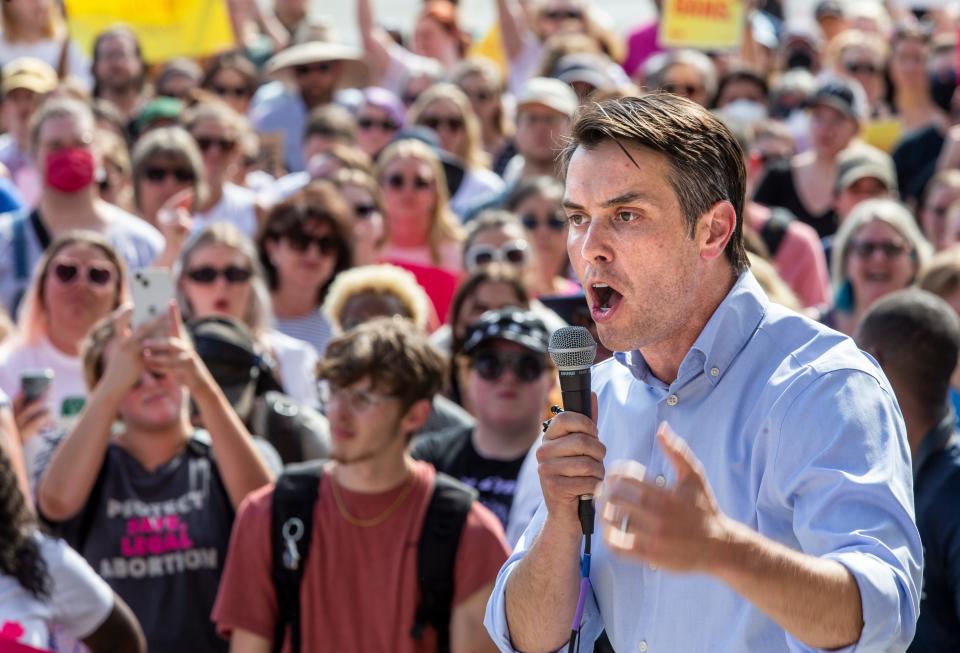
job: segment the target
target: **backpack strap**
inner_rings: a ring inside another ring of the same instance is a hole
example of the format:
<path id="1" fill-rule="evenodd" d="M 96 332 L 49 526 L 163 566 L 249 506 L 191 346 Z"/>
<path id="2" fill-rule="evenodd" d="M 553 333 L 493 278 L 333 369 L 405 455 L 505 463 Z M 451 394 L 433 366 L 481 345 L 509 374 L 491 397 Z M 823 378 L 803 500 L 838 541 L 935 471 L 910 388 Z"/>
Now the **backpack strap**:
<path id="1" fill-rule="evenodd" d="M 760 235 L 771 257 L 775 256 L 786 234 L 788 228 L 790 224 L 795 218 L 792 212 L 781 207 L 775 207 L 771 209 L 771 215 L 760 231 Z"/>
<path id="2" fill-rule="evenodd" d="M 323 473 L 323 461 L 311 461 L 286 467 L 278 479 L 273 492 L 271 517 L 272 575 L 278 603 L 278 618 L 275 627 L 272 650 L 279 653 L 282 649 L 289 624 L 290 630 L 291 653 L 301 653 L 300 588 L 308 555 L 312 531 L 314 509 L 319 493 L 319 486 Z"/>
<path id="3" fill-rule="evenodd" d="M 450 649 L 450 622 L 454 592 L 454 566 L 462 531 L 472 505 L 477 495 L 474 490 L 449 476 L 438 471 L 433 492 L 426 514 L 418 548 L 418 576 L 420 592 L 420 602 L 417 608 L 411 636 L 418 641 L 422 636 L 424 627 L 431 624 L 438 633 L 438 653 L 448 653 Z"/>

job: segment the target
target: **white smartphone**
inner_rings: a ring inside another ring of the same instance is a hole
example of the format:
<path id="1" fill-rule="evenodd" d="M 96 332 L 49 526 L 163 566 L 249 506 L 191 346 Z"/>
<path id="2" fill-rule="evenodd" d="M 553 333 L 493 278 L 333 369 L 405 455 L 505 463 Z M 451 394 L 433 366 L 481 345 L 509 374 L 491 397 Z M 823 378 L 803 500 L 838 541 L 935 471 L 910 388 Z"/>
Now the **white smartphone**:
<path id="1" fill-rule="evenodd" d="M 133 273 L 132 284 L 132 294 L 134 306 L 133 323 L 134 328 L 167 313 L 170 301 L 174 298 L 174 285 L 172 275 L 169 269 L 163 268 L 144 268 Z"/>

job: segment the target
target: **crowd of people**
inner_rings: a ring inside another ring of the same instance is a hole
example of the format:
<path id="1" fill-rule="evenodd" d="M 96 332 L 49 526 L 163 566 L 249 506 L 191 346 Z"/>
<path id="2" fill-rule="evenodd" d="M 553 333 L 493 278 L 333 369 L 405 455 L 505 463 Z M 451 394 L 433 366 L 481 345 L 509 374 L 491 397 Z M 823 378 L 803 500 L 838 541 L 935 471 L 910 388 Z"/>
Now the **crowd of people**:
<path id="1" fill-rule="evenodd" d="M 590 110 L 645 123 L 656 110 L 623 98 L 665 97 L 675 120 L 734 139 L 735 242 L 734 270 L 760 282 L 743 290 L 855 339 L 882 367 L 901 409 L 863 422 L 889 431 L 901 418 L 912 458 L 915 519 L 924 547 L 923 594 L 912 652 L 960 650 L 960 520 L 952 503 L 960 488 L 960 98 L 960 6 L 910 10 L 901 2 L 820 0 L 803 20 L 787 19 L 781 0 L 748 1 L 741 46 L 729 52 L 669 48 L 661 43 L 657 24 L 614 25 L 600 0 L 492 0 L 496 20 L 487 33 L 466 31 L 456 0 L 417 0 L 409 33 L 378 20 L 375 0 L 354 0 L 358 46 L 346 45 L 306 0 L 226 0 L 237 48 L 214 56 L 146 62 L 136 32 L 120 23 L 98 35 L 89 54 L 71 40 L 61 0 L 8 0 L 0 17 L 0 650 L 78 651 L 494 651 L 550 640 L 539 628 L 512 620 L 500 577 L 543 525 L 544 490 L 557 482 L 539 443 L 562 398 L 548 347 L 551 333 L 567 325 L 586 326 L 599 342 L 595 364 L 622 365 L 643 381 L 632 340 L 613 338 L 597 325 L 629 292 L 587 279 L 600 259 L 585 200 L 614 183 L 600 164 L 594 188 L 578 177 L 575 194 L 565 183 L 576 155 L 559 156 L 571 138 L 592 153 Z M 708 212 L 717 181 L 696 174 L 668 120 L 661 133 L 609 132 L 630 163 L 646 171 L 675 166 L 660 190 L 691 220 Z M 633 271 L 660 278 L 644 309 L 673 316 L 686 297 L 668 238 L 621 255 Z M 134 319 L 134 274 L 145 269 L 167 269 L 174 292 L 164 313 L 145 322 Z M 845 457 L 841 428 L 818 421 L 812 396 L 804 399 L 808 414 L 781 413 L 837 436 L 824 449 Z M 606 620 L 596 651 L 622 640 L 620 612 Z M 718 416 L 749 408 L 732 387 L 715 402 Z M 618 209 L 610 228 L 637 230 L 643 212 Z M 641 390 L 605 371 L 606 392 L 621 398 Z M 780 457 L 798 465 L 812 445 L 788 441 Z M 520 597 L 555 596 L 551 586 L 515 582 Z M 725 338 L 752 326 L 728 306 Z M 750 381 L 713 366 L 714 384 Z M 730 460 L 712 459 L 706 475 L 729 473 Z M 630 435 L 603 429 L 608 448 Z M 807 537 L 826 537 L 818 524 L 805 523 Z M 634 230 L 613 238 L 626 248 Z M 633 327 L 654 326 L 638 312 Z M 741 428 L 768 431 L 745 417 Z M 685 239 L 702 238 L 694 221 Z"/>

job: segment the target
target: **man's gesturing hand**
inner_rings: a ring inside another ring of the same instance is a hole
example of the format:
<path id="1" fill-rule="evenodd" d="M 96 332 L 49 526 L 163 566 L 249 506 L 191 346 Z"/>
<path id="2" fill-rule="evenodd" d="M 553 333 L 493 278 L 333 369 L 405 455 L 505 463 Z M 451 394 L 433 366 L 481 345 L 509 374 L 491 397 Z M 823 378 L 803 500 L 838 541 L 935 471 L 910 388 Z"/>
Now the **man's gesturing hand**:
<path id="1" fill-rule="evenodd" d="M 719 510 L 701 465 L 684 441 L 678 438 L 664 422 L 657 431 L 657 439 L 677 472 L 677 484 L 667 489 L 631 476 L 611 474 L 602 490 L 600 514 L 605 544 L 613 551 L 672 571 L 709 571 L 716 558 L 719 544 L 725 541 L 730 522 Z"/>
<path id="2" fill-rule="evenodd" d="M 563 412 L 552 419 L 544 435 L 542 444 L 537 452 L 540 480 L 545 503 L 550 517 L 558 523 L 569 527 L 579 533 L 580 527 L 577 509 L 580 495 L 593 495 L 599 481 L 603 481 L 605 446 L 598 440 L 596 424 L 588 417 L 572 412 Z M 592 414 L 597 415 L 597 401 L 595 393 L 592 397 Z"/>

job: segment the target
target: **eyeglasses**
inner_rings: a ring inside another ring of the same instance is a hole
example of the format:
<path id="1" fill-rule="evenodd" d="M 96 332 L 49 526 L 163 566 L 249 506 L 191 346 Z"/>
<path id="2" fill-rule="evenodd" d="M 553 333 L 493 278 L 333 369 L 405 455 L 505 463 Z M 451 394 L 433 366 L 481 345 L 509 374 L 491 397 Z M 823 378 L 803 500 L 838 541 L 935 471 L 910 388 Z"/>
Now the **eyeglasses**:
<path id="1" fill-rule="evenodd" d="M 850 243 L 850 252 L 861 258 L 868 259 L 877 251 L 881 252 L 884 258 L 891 259 L 896 258 L 904 254 L 908 249 L 906 244 L 887 241 L 883 242 L 863 241 L 859 241 Z"/>
<path id="2" fill-rule="evenodd" d="M 222 97 L 231 96 L 238 98 L 244 98 L 251 94 L 246 87 L 232 87 L 213 84 L 210 89 L 217 95 Z"/>
<path id="3" fill-rule="evenodd" d="M 390 190 L 399 191 L 408 188 L 412 188 L 416 190 L 425 190 L 431 188 L 433 184 L 432 180 L 426 178 L 418 175 L 411 178 L 405 177 L 398 173 L 390 175 L 386 178 L 386 185 Z"/>
<path id="4" fill-rule="evenodd" d="M 229 284 L 237 284 L 247 282 L 252 276 L 252 269 L 232 265 L 221 269 L 216 268 L 212 266 L 203 266 L 191 269 L 184 274 L 193 282 L 206 285 L 214 283 L 221 275 Z"/>
<path id="5" fill-rule="evenodd" d="M 476 353 L 471 360 L 470 367 L 483 379 L 487 381 L 496 381 L 500 379 L 507 368 L 511 368 L 514 378 L 523 383 L 529 383 L 538 379 L 548 369 L 544 356 L 528 352 L 512 354 L 488 350 Z"/>
<path id="6" fill-rule="evenodd" d="M 471 246 L 466 253 L 466 267 L 471 272 L 482 266 L 495 261 L 509 263 L 513 265 L 521 266 L 527 262 L 528 256 L 528 243 L 522 239 L 506 243 L 499 248 L 488 245 L 480 244 Z"/>
<path id="7" fill-rule="evenodd" d="M 394 131 L 398 129 L 398 125 L 391 120 L 387 119 L 381 120 L 366 117 L 362 117 L 357 120 L 358 128 L 365 131 L 376 127 L 384 131 Z"/>
<path id="8" fill-rule="evenodd" d="M 330 236 L 322 236 L 318 237 L 300 233 L 292 233 L 287 235 L 287 239 L 291 249 L 299 253 L 304 253 L 314 244 L 321 255 L 328 256 L 335 253 L 338 249 L 339 241 L 337 238 Z"/>
<path id="9" fill-rule="evenodd" d="M 419 123 L 435 131 L 441 128 L 445 128 L 451 131 L 460 131 L 464 128 L 465 124 L 463 119 L 459 117 L 455 117 L 423 116 Z"/>
<path id="10" fill-rule="evenodd" d="M 470 100 L 477 103 L 484 103 L 489 101 L 495 97 L 493 92 L 485 90 L 476 90 L 470 91 L 465 89 L 461 89 Z"/>
<path id="11" fill-rule="evenodd" d="M 59 282 L 63 284 L 69 284 L 74 282 L 80 278 L 80 270 L 86 270 L 86 282 L 92 286 L 103 287 L 111 283 L 114 277 L 114 269 L 110 267 L 62 261 L 64 262 L 54 263 L 53 270 L 54 275 Z"/>
<path id="12" fill-rule="evenodd" d="M 224 153 L 229 153 L 233 151 L 237 144 L 235 140 L 222 138 L 208 137 L 204 137 L 195 137 L 195 139 L 199 148 L 202 152 L 207 152 L 213 148 L 216 147 Z"/>
<path id="13" fill-rule="evenodd" d="M 665 92 L 689 98 L 701 92 L 701 87 L 689 84 L 679 84 L 665 83 L 661 85 L 661 89 Z"/>
<path id="14" fill-rule="evenodd" d="M 581 11 L 574 9 L 567 9 L 565 10 L 547 10 L 542 13 L 543 18 L 554 21 L 567 20 L 581 20 L 583 16 Z"/>
<path id="15" fill-rule="evenodd" d="M 367 219 L 379 210 L 375 204 L 359 204 L 354 206 L 355 216 L 360 219 Z"/>
<path id="16" fill-rule="evenodd" d="M 191 170 L 184 168 L 173 168 L 155 167 L 151 166 L 145 168 L 143 174 L 144 178 L 153 183 L 161 183 L 171 176 L 175 178 L 177 182 L 184 183 L 192 183 L 195 179 L 195 174 Z"/>
<path id="17" fill-rule="evenodd" d="M 876 74 L 881 72 L 881 68 L 869 62 L 845 62 L 844 67 L 849 74 Z"/>
<path id="18" fill-rule="evenodd" d="M 526 230 L 533 231 L 542 226 L 545 226 L 556 232 L 561 232 L 567 224 L 564 214 L 557 212 L 542 219 L 532 213 L 523 215 L 520 220 Z"/>
<path id="19" fill-rule="evenodd" d="M 363 413 L 391 398 L 391 397 L 375 393 L 369 390 L 340 388 L 329 386 L 326 391 L 326 403 L 328 404 L 343 402 L 350 412 L 356 414 Z"/>
<path id="20" fill-rule="evenodd" d="M 305 76 L 313 72 L 317 72 L 325 74 L 330 73 L 334 68 L 334 62 L 318 62 L 311 64 L 305 64 L 294 66 L 294 71 L 297 76 Z"/>

